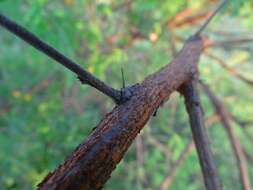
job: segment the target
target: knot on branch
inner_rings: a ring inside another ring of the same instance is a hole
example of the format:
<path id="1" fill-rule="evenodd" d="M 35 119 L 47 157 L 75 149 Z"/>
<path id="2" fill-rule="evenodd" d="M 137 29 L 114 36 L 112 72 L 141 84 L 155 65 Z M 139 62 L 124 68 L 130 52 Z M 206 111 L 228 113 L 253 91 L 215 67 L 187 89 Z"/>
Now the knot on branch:
<path id="1" fill-rule="evenodd" d="M 131 98 L 139 85 L 138 83 L 136 84 L 122 88 L 119 90 L 115 90 L 111 96 L 110 96 L 114 101 L 117 105 L 123 104 L 124 103 L 131 99 Z M 81 76 L 77 76 L 77 77 L 80 81 L 83 84 L 87 84 L 88 82 L 85 78 Z"/>
<path id="2" fill-rule="evenodd" d="M 119 101 L 117 101 L 115 102 L 119 105 L 124 103 L 131 99 L 131 98 L 139 85 L 138 83 L 136 84 L 122 88 L 120 90 L 120 96 Z"/>

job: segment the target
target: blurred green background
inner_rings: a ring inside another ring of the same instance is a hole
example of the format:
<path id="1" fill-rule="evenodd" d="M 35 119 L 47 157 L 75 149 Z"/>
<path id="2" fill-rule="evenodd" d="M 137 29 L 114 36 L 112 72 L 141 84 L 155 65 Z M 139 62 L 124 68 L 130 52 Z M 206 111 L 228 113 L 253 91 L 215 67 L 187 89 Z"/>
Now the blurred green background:
<path id="1" fill-rule="evenodd" d="M 210 11 L 217 5 L 218 1 L 212 0 L 95 0 L 0 0 L 0 12 L 21 24 L 104 81 L 116 88 L 121 88 L 122 81 L 120 71 L 121 65 L 124 69 L 127 86 L 141 81 L 149 74 L 154 72 L 172 60 L 172 42 L 178 50 L 182 47 L 182 42 L 197 30 Z M 88 86 L 79 83 L 74 74 L 54 62 L 2 28 L 0 28 L 0 190 L 22 190 L 35 189 L 36 185 L 84 140 L 105 114 L 114 107 L 114 103 L 105 96 Z M 189 150 L 180 164 L 175 168 L 177 161 L 191 141 L 191 133 L 182 98 L 175 92 L 166 104 L 158 110 L 157 116 L 153 117 L 133 144 L 105 186 L 106 190 L 126 189 L 145 190 L 158 189 L 167 177 L 171 176 L 171 184 L 165 189 L 180 190 L 194 190 L 203 189 L 202 177 L 195 149 Z M 225 105 L 230 112 L 242 121 L 249 121 L 253 119 L 253 105 L 252 86 L 232 74 L 236 72 L 253 81 L 253 43 L 228 43 L 209 48 L 208 52 L 222 59 L 233 72 L 221 66 L 216 60 L 205 54 L 201 58 L 199 66 L 201 79 L 206 82 Z M 203 33 L 211 40 L 220 41 L 247 38 L 253 39 L 253 0 L 232 0 Z M 208 131 L 215 160 L 225 189 L 241 189 L 237 164 L 226 132 L 220 123 L 217 121 L 210 124 Z M 243 129 L 234 123 L 232 125 L 248 157 L 248 169 L 253 186 L 253 162 L 249 160 L 253 155 L 253 143 L 250 139 L 253 135 L 253 126 L 251 122 Z M 200 92 L 206 118 L 211 118 L 214 110 L 205 94 Z"/>

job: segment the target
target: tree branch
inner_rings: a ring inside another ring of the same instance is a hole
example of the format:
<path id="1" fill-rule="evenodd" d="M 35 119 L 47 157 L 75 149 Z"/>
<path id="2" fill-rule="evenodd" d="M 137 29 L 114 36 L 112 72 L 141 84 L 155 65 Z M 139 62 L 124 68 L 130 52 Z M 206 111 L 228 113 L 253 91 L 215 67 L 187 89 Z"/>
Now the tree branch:
<path id="1" fill-rule="evenodd" d="M 199 29 L 196 33 L 196 34 L 198 37 L 201 33 L 207 26 L 217 13 L 225 6 L 228 1 L 229 0 L 225 0 L 216 8 L 215 12 L 214 10 L 213 12 L 205 22 Z"/>
<path id="2" fill-rule="evenodd" d="M 205 52 L 205 56 L 206 55 L 210 58 L 214 60 L 223 68 L 227 71 L 233 76 L 241 80 L 251 86 L 253 86 L 253 81 L 247 78 L 239 73 L 233 68 L 229 67 L 222 59 L 215 55 L 209 52 Z"/>
<path id="3" fill-rule="evenodd" d="M 253 39 L 253 37 L 248 37 L 232 38 L 228 38 L 223 40 L 215 41 L 217 40 L 212 40 L 207 37 L 205 37 L 204 40 L 204 49 L 208 49 L 214 47 L 219 47 L 226 46 L 231 47 L 231 45 L 239 45 L 247 43 L 252 43 Z M 174 37 L 176 38 L 175 39 L 180 42 L 182 43 L 186 40 L 184 38 L 178 35 Z"/>
<path id="4" fill-rule="evenodd" d="M 118 104 L 123 103 L 128 100 L 131 96 L 131 92 L 130 88 L 126 88 L 122 91 L 121 91 L 114 89 L 103 82 L 84 69 L 79 65 L 75 63 L 67 57 L 61 53 L 59 52 L 51 46 L 44 42 L 36 36 L 23 27 L 19 25 L 5 16 L 0 13 L 0 25 L 9 31 L 25 41 L 31 45 L 38 50 L 42 52 L 59 63 L 67 68 L 76 74 L 83 84 L 84 83 L 90 85 L 111 98 Z"/>
<path id="5" fill-rule="evenodd" d="M 82 81 L 87 83 L 113 98 L 117 102 L 122 103 L 117 106 L 109 113 L 105 117 L 84 142 L 80 144 L 72 154 L 53 172 L 48 174 L 46 178 L 38 185 L 38 189 L 43 190 L 60 190 L 75 189 L 96 190 L 101 189 L 110 176 L 111 173 L 123 157 L 128 148 L 137 135 L 160 105 L 167 100 L 172 92 L 193 79 L 197 74 L 197 63 L 204 47 L 202 37 L 195 35 L 187 40 L 183 48 L 172 62 L 157 72 L 147 77 L 143 82 L 132 87 L 123 89 L 124 94 L 128 101 L 122 101 L 122 97 L 118 95 L 120 92 L 109 87 L 89 73 L 57 51 L 20 26 L 16 24 L 0 14 L 0 24 L 4 27 L 63 65 L 75 72 Z M 196 119 L 191 116 L 193 124 L 204 124 L 201 119 L 202 115 L 198 115 Z M 199 114 L 199 106 L 193 109 L 193 115 Z M 201 134 L 203 137 L 203 130 Z"/>
<path id="6" fill-rule="evenodd" d="M 224 40 L 217 41 L 206 39 L 205 44 L 205 49 L 213 47 L 217 47 L 226 46 L 230 47 L 232 45 L 239 45 L 245 43 L 252 43 L 253 39 L 253 37 L 241 37 L 239 38 L 228 38 Z"/>
<path id="7" fill-rule="evenodd" d="M 250 163 L 253 164 L 253 157 L 246 151 L 247 150 L 243 148 L 243 153 L 244 151 L 245 156 Z"/>
<path id="8" fill-rule="evenodd" d="M 191 80 L 193 75 L 195 75 L 197 70 L 197 63 L 203 48 L 202 38 L 198 37 L 187 41 L 185 45 L 181 51 L 171 64 L 169 64 L 157 72 L 149 76 L 140 84 L 135 86 L 134 93 L 130 100 L 114 108 L 113 111 L 106 115 L 105 117 L 86 140 L 81 144 L 77 148 L 53 173 L 49 173 L 47 177 L 39 184 L 39 189 L 44 190 L 48 189 L 53 190 L 81 189 L 90 190 L 94 190 L 101 189 L 104 184 L 109 178 L 111 173 L 122 158 L 130 145 L 139 132 L 144 126 L 148 120 L 162 103 L 168 99 L 171 93 L 180 87 L 184 83 Z"/>
<path id="9" fill-rule="evenodd" d="M 196 82 L 194 78 L 196 78 L 197 74 L 192 77 L 192 82 L 183 84 L 181 88 L 180 86 L 179 92 L 182 93 L 185 99 L 185 105 L 189 116 L 192 133 L 198 154 L 199 159 L 205 184 L 206 190 L 220 190 L 221 186 L 220 182 L 214 161 L 212 155 L 211 149 L 209 146 L 208 138 L 204 124 L 204 120 L 201 108 L 199 95 L 196 86 Z M 211 20 L 225 4 L 228 1 L 224 0 L 218 7 L 211 15 L 203 25 L 193 36 L 193 38 L 198 37 Z M 176 53 L 175 43 L 174 45 L 173 41 L 173 37 L 170 37 L 172 53 L 175 57 Z M 170 181 L 169 179 L 160 187 L 165 188 Z"/>
<path id="10" fill-rule="evenodd" d="M 200 100 L 197 88 L 196 87 L 196 83 L 197 82 L 193 81 L 191 83 L 183 85 L 181 89 L 180 87 L 180 92 L 184 95 L 186 108 L 189 116 L 191 128 L 199 159 L 204 179 L 205 185 L 207 190 L 219 190 L 221 189 L 221 185 L 213 158 L 206 131 L 204 124 L 203 115 L 201 107 Z"/>
<path id="11" fill-rule="evenodd" d="M 236 136 L 234 131 L 230 124 L 226 111 L 221 101 L 215 96 L 207 85 L 202 82 L 201 81 L 201 86 L 209 98 L 215 109 L 220 118 L 220 120 L 226 131 L 229 137 L 233 151 L 235 155 L 237 163 L 237 166 L 240 173 L 240 178 L 243 190 L 251 190 L 250 180 L 248 171 L 247 166 L 247 162 L 244 154 L 243 149 L 237 137 Z"/>

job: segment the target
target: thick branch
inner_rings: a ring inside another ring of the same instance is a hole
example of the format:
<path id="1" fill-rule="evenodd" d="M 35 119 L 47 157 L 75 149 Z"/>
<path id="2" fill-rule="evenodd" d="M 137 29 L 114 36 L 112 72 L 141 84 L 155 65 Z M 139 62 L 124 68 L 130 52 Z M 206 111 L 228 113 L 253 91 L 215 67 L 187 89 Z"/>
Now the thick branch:
<path id="1" fill-rule="evenodd" d="M 135 86 L 135 89 L 133 95 L 130 100 L 120 105 L 115 107 L 113 111 L 106 115 L 105 117 L 88 138 L 70 155 L 66 161 L 57 168 L 54 172 L 49 174 L 39 186 L 39 190 L 57 190 L 77 189 L 94 190 L 101 189 L 104 184 L 110 176 L 111 173 L 120 161 L 134 139 L 149 119 L 161 104 L 168 99 L 171 93 L 177 89 L 184 83 L 192 79 L 192 75 L 196 74 L 197 68 L 196 64 L 202 51 L 203 47 L 202 41 L 200 37 L 195 37 L 194 39 L 188 40 L 181 51 L 171 64 L 167 65 L 159 71 L 149 76 L 140 84 Z"/>
<path id="2" fill-rule="evenodd" d="M 36 36 L 24 28 L 0 13 L 0 25 L 9 31 L 25 41 L 31 45 L 38 50 L 42 52 L 59 63 L 67 68 L 76 74 L 81 81 L 83 83 L 88 84 L 106 95 L 110 97 L 117 103 L 122 103 L 130 98 L 131 94 L 131 91 L 123 91 L 126 93 L 121 93 L 121 91 L 114 89 L 103 82 L 84 69 L 79 65 L 75 63 L 71 60 L 61 53 L 59 52 L 51 46 L 44 42 Z"/>
<path id="3" fill-rule="evenodd" d="M 243 190 L 251 190 L 250 180 L 248 171 L 247 166 L 247 162 L 244 154 L 243 149 L 237 137 L 236 136 L 234 131 L 230 124 L 229 119 L 229 117 L 222 103 L 212 92 L 209 88 L 208 86 L 201 82 L 202 83 L 200 83 L 205 92 L 208 96 L 216 111 L 220 118 L 222 124 L 227 132 L 228 135 L 231 143 L 232 148 L 236 158 L 237 164 L 238 169 L 240 173 L 240 177 L 242 185 Z"/>
<path id="4" fill-rule="evenodd" d="M 183 85 L 181 89 L 180 88 L 180 92 L 184 95 L 186 108 L 189 116 L 191 128 L 199 159 L 204 179 L 205 185 L 207 190 L 220 190 L 221 186 L 216 168 L 209 143 L 207 133 L 205 128 L 204 123 L 203 115 L 200 103 L 200 100 L 198 92 L 195 81 L 192 81 L 191 83 Z"/>

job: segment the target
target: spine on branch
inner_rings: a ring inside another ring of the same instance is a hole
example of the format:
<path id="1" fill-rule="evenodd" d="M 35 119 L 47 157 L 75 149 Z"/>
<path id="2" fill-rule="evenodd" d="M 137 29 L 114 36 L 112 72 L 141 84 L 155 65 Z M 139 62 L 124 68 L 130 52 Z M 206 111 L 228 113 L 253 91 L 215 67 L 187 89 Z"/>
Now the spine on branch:
<path id="1" fill-rule="evenodd" d="M 200 37 L 188 41 L 173 62 L 163 68 L 159 71 L 149 76 L 140 84 L 136 86 L 133 94 L 130 100 L 120 105 L 115 107 L 113 111 L 106 115 L 106 116 L 87 139 L 81 144 L 78 147 L 56 170 L 48 175 L 39 185 L 38 189 L 43 190 L 60 190 L 75 189 L 96 190 L 101 189 L 116 166 L 120 161 L 130 145 L 140 131 L 144 126 L 153 113 L 159 106 L 163 102 L 168 99 L 171 93 L 177 89 L 184 83 L 191 80 L 193 75 L 195 75 L 197 70 L 197 63 L 203 48 L 202 40 Z"/>
<path id="2" fill-rule="evenodd" d="M 86 71 L 81 67 L 25 29 L 1 14 L 0 15 L 0 25 L 16 35 L 50 57 L 69 69 L 76 74 L 83 83 L 86 83 L 102 92 L 110 97 L 119 104 L 114 108 L 112 112 L 108 113 L 105 117 L 84 142 L 80 144 L 72 154 L 54 171 L 48 174 L 46 178 L 38 185 L 38 190 L 70 190 L 68 189 L 96 190 L 101 189 L 109 177 L 112 172 L 123 157 L 128 148 L 137 135 L 160 105 L 169 98 L 170 94 L 186 83 L 192 80 L 197 73 L 197 63 L 204 47 L 202 38 L 199 35 L 218 11 L 217 9 L 214 13 L 194 36 L 189 39 L 185 44 L 183 48 L 171 64 L 169 64 L 157 72 L 147 77 L 142 83 L 129 88 L 123 88 L 122 91 L 116 90 L 102 82 L 90 73 Z"/>
<path id="3" fill-rule="evenodd" d="M 116 103 L 120 104 L 129 99 L 131 95 L 130 91 L 127 93 L 122 94 L 121 91 L 115 89 L 106 84 L 87 71 L 64 55 L 48 44 L 44 42 L 35 35 L 16 23 L 0 13 L 0 25 L 9 31 L 28 43 L 38 50 L 42 52 L 59 63 L 67 68 L 76 74 L 82 83 L 87 84 L 95 88 L 106 95 L 113 99 Z"/>

